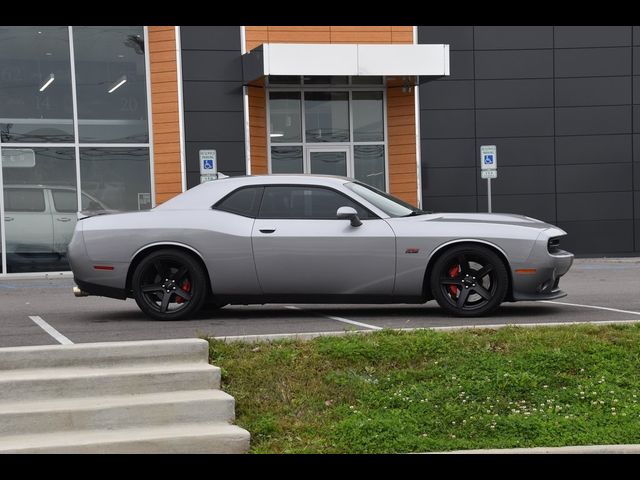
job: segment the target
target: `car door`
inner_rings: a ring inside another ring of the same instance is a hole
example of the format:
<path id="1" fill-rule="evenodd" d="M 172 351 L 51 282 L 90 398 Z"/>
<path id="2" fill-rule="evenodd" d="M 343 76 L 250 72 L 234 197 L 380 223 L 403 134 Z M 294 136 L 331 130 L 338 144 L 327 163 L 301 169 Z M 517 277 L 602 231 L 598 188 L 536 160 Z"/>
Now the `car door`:
<path id="1" fill-rule="evenodd" d="M 265 187 L 259 215 L 254 224 L 252 235 L 256 270 L 263 293 L 270 295 L 392 295 L 395 273 L 395 235 L 387 223 L 342 193 L 327 187 L 301 185 L 275 185 Z M 354 228 L 348 220 L 336 218 L 337 208 L 347 206 L 357 209 L 363 225 Z"/>
<path id="2" fill-rule="evenodd" d="M 55 251 L 60 254 L 66 255 L 68 245 L 72 237 L 77 219 L 77 191 L 69 189 L 51 189 L 52 211 L 53 224 L 54 246 Z"/>
<path id="3" fill-rule="evenodd" d="M 25 256 L 36 254 L 47 254 L 53 251 L 53 231 L 51 213 L 45 200 L 44 190 L 40 188 L 20 187 L 10 187 L 4 189 L 5 218 L 4 216 L 7 253 Z"/>

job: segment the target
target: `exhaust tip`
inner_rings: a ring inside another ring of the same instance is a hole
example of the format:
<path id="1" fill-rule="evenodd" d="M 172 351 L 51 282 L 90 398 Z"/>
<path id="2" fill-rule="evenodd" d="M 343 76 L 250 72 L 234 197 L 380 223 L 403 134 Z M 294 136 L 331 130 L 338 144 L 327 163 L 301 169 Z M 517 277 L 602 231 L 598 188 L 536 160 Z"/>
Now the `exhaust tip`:
<path id="1" fill-rule="evenodd" d="M 75 297 L 86 297 L 90 295 L 90 294 L 80 289 L 79 287 L 75 286 L 73 288 L 73 293 Z"/>

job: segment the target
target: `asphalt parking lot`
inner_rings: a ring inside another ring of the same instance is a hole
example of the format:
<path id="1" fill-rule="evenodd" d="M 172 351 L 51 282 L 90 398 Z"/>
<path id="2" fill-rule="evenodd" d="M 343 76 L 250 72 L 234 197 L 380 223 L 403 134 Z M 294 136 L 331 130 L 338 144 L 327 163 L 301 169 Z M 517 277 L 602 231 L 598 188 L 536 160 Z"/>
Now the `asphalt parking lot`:
<path id="1" fill-rule="evenodd" d="M 97 297 L 76 298 L 72 295 L 73 279 L 68 277 L 20 279 L 6 278 L 0 280 L 0 347 L 65 343 L 181 338 L 206 336 L 229 337 L 271 335 L 289 335 L 352 330 L 400 329 L 484 325 L 574 322 L 640 321 L 640 258 L 578 259 L 559 285 L 569 296 L 553 302 L 506 303 L 491 317 L 468 319 L 448 317 L 433 300 L 424 305 L 276 305 L 228 306 L 218 311 L 204 312 L 196 319 L 178 322 L 161 322 L 150 320 L 141 313 L 133 300 L 122 301 Z"/>

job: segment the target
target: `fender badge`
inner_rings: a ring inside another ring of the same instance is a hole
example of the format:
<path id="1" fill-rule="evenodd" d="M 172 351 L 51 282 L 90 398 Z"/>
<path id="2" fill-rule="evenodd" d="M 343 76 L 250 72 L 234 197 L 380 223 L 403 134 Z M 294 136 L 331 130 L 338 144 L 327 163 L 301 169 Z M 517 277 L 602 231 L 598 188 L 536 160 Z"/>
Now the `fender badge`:
<path id="1" fill-rule="evenodd" d="M 407 254 L 415 254 L 419 253 L 420 248 L 409 248 L 404 252 Z"/>

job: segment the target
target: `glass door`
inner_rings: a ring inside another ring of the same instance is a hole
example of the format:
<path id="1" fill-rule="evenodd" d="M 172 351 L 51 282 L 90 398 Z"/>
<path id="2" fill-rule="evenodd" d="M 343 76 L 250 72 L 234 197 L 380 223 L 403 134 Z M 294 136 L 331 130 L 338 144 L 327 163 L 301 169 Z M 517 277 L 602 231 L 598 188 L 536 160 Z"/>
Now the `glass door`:
<path id="1" fill-rule="evenodd" d="M 344 147 L 340 146 L 334 147 L 324 146 L 322 147 L 307 147 L 306 152 L 306 166 L 305 171 L 314 174 L 334 175 L 343 176 L 352 176 L 351 170 L 350 153 L 350 147 Z"/>

